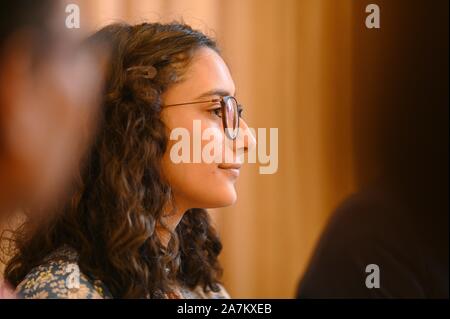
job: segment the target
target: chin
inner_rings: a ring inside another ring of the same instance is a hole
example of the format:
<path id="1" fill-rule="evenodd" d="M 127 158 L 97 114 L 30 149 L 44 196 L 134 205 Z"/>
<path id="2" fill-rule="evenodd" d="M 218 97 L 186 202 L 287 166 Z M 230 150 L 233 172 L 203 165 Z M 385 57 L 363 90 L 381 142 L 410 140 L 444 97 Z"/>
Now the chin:
<path id="1" fill-rule="evenodd" d="M 218 202 L 216 207 L 225 207 L 233 205 L 237 200 L 237 194 L 233 186 L 232 189 L 226 191 L 222 193 L 220 200 Z"/>
<path id="2" fill-rule="evenodd" d="M 209 193 L 208 195 L 209 199 L 206 202 L 206 204 L 204 200 L 205 205 L 201 205 L 205 208 L 218 208 L 230 206 L 234 204 L 237 200 L 237 196 L 236 192 L 233 187 L 233 189 L 231 190 L 227 189 L 217 193 L 217 196 L 210 196 L 213 194 Z"/>

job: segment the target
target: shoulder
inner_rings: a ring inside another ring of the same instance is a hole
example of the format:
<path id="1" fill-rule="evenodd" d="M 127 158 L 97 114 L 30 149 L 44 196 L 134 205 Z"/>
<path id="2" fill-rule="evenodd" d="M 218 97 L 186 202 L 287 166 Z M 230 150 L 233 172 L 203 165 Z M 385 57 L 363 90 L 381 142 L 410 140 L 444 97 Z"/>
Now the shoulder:
<path id="1" fill-rule="evenodd" d="M 219 290 L 218 292 L 213 293 L 212 298 L 213 299 L 229 299 L 231 298 L 229 294 L 225 288 L 220 284 L 218 284 Z"/>
<path id="2" fill-rule="evenodd" d="M 226 290 L 221 284 L 217 284 L 218 288 L 218 291 L 214 291 L 208 290 L 206 293 L 204 290 L 201 286 L 196 287 L 195 289 L 191 290 L 185 288 L 183 289 L 182 287 L 182 295 L 187 299 L 230 299 L 230 296 Z"/>
<path id="3" fill-rule="evenodd" d="M 31 270 L 17 287 L 16 292 L 19 297 L 27 299 L 98 299 L 107 298 L 109 294 L 104 286 L 98 281 L 94 281 L 88 278 L 85 274 L 81 272 L 77 261 L 78 257 L 75 251 L 66 247 L 59 249 L 46 258 L 41 264 Z"/>
<path id="4" fill-rule="evenodd" d="M 333 214 L 321 235 L 307 268 L 299 285 L 297 296 L 301 298 L 362 298 L 404 296 L 416 297 L 423 297 L 423 289 L 420 282 L 425 271 L 422 254 L 422 247 L 413 234 L 414 225 L 410 225 L 407 213 L 400 198 L 377 189 L 372 189 L 351 196 L 340 205 Z M 368 275 L 367 265 L 376 264 L 383 273 L 383 278 L 391 278 L 383 281 L 383 287 L 379 289 L 368 289 L 365 283 Z"/>
<path id="5" fill-rule="evenodd" d="M 412 225 L 405 223 L 405 219 L 408 219 L 408 212 L 401 198 L 382 189 L 371 188 L 350 196 L 340 204 L 330 217 L 328 224 L 325 230 L 327 234 L 334 235 L 342 240 L 348 239 L 348 243 L 360 238 L 375 240 L 379 242 L 385 241 L 386 237 L 398 237 L 398 229 L 402 229 L 403 234 L 410 235 L 412 231 Z"/>

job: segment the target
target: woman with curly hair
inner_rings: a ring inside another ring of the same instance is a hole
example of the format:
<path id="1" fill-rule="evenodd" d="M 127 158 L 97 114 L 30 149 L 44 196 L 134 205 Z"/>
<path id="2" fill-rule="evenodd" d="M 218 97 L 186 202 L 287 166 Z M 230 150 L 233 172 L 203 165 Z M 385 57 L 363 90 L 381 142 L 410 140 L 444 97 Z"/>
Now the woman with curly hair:
<path id="1" fill-rule="evenodd" d="M 205 209 L 232 205 L 236 199 L 235 183 L 242 163 L 238 160 L 254 145 L 255 140 L 241 116 L 242 108 L 235 99 L 235 86 L 229 71 L 212 39 L 184 24 L 145 23 L 140 25 L 116 24 L 107 26 L 91 37 L 90 41 L 106 41 L 111 45 L 112 55 L 106 81 L 100 126 L 95 142 L 82 168 L 71 200 L 47 220 L 36 222 L 30 218 L 21 229 L 16 242 L 17 252 L 7 266 L 5 276 L 15 286 L 17 293 L 25 298 L 225 298 L 229 296 L 220 284 L 221 268 L 218 259 L 222 246 Z M 175 128 L 183 128 L 194 135 L 193 124 L 198 119 L 202 133 L 209 128 L 216 129 L 214 138 L 224 150 L 219 161 L 195 161 L 191 163 L 174 161 L 171 150 L 175 143 L 170 134 Z M 234 160 L 224 159 L 227 149 Z"/>

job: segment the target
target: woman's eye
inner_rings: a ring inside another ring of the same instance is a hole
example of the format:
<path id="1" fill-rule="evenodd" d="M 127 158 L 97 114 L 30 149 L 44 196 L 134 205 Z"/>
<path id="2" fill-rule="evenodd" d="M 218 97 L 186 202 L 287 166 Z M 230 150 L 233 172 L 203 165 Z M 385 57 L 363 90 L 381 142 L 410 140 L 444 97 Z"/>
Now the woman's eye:
<path id="1" fill-rule="evenodd" d="M 213 109 L 210 110 L 210 112 L 216 116 L 221 117 L 222 117 L 222 114 L 221 109 L 220 107 Z"/>

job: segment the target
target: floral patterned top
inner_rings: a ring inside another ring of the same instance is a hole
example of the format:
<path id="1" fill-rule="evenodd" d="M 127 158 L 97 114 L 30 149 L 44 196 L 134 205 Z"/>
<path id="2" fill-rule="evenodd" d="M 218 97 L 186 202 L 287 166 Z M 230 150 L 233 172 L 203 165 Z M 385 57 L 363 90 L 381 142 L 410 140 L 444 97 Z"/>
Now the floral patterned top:
<path id="1" fill-rule="evenodd" d="M 106 286 L 99 280 L 93 280 L 80 271 L 77 263 L 78 255 L 72 248 L 65 246 L 52 253 L 44 260 L 42 264 L 32 269 L 26 276 L 22 282 L 16 287 L 16 293 L 19 298 L 32 299 L 109 299 L 113 297 Z M 163 295 L 162 298 L 173 299 L 225 299 L 230 297 L 224 288 L 220 286 L 220 291 L 205 293 L 201 287 L 191 289 L 182 285 L 177 285 L 171 293 Z"/>

